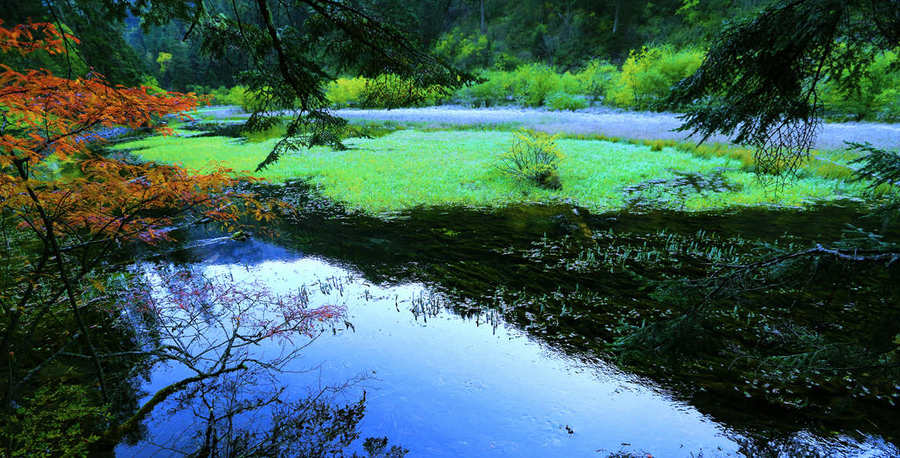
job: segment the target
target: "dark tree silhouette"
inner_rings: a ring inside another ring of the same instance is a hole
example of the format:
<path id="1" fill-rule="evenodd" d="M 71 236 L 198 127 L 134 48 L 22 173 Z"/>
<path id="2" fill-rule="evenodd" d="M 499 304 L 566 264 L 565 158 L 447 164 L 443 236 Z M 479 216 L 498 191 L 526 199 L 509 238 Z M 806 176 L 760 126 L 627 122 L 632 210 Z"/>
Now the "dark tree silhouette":
<path id="1" fill-rule="evenodd" d="M 681 129 L 699 135 L 704 139 L 718 133 L 731 136 L 734 142 L 755 146 L 758 171 L 764 174 L 793 174 L 808 156 L 821 122 L 821 102 L 817 93 L 818 84 L 828 79 L 835 81 L 845 91 L 857 89 L 865 67 L 874 57 L 877 50 L 894 48 L 900 41 L 900 0 L 779 0 L 755 17 L 737 23 L 725 29 L 697 72 L 678 86 L 669 99 L 671 104 L 687 108 Z"/>

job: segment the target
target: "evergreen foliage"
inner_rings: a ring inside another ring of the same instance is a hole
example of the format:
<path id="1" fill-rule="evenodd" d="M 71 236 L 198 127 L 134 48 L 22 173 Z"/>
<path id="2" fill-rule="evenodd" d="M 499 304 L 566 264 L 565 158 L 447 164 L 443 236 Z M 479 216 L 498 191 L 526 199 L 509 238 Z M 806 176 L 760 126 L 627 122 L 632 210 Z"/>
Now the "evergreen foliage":
<path id="1" fill-rule="evenodd" d="M 757 16 L 734 24 L 725 29 L 696 73 L 681 83 L 668 99 L 671 104 L 688 107 L 683 130 L 699 134 L 703 138 L 719 133 L 732 136 L 735 143 L 752 145 L 757 151 L 756 159 L 760 172 L 773 174 L 794 173 L 808 157 L 821 121 L 822 109 L 820 83 L 826 79 L 846 91 L 860 90 L 864 73 L 858 70 L 870 64 L 876 56 L 870 49 L 890 49 L 900 44 L 900 1 L 780 0 Z"/>

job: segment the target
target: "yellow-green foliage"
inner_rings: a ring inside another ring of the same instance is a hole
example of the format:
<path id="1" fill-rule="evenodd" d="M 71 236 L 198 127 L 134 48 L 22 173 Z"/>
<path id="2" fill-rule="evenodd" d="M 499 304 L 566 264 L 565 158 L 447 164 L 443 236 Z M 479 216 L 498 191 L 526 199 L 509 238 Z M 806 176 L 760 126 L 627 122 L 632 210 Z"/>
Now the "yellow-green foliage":
<path id="1" fill-rule="evenodd" d="M 571 111 L 585 108 L 589 106 L 589 103 L 582 97 L 574 95 L 561 91 L 557 91 L 547 96 L 546 100 L 546 104 L 549 109 L 560 111 L 565 110 L 569 110 Z"/>
<path id="2" fill-rule="evenodd" d="M 326 88 L 326 97 L 334 108 L 352 107 L 375 108 L 390 108 L 413 105 L 425 105 L 437 103 L 444 95 L 442 90 L 439 86 L 420 87 L 412 80 L 392 74 L 383 74 L 373 78 L 358 77 L 352 78 L 340 78 L 330 83 Z"/>
<path id="3" fill-rule="evenodd" d="M 261 101 L 245 86 L 241 85 L 237 85 L 227 90 L 223 87 L 212 91 L 213 103 L 221 105 L 235 105 L 239 106 L 245 111 L 252 112 L 261 107 Z"/>
<path id="4" fill-rule="evenodd" d="M 705 54 L 700 50 L 687 49 L 679 51 L 670 46 L 661 46 L 657 47 L 645 47 L 638 51 L 633 51 L 623 65 L 621 73 L 616 78 L 607 94 L 607 101 L 612 105 L 629 108 L 647 109 L 656 107 L 659 101 L 668 95 L 672 86 L 682 79 L 694 73 L 701 64 Z"/>
<path id="5" fill-rule="evenodd" d="M 557 136 L 551 136 L 543 132 L 523 131 L 516 134 L 511 147 L 508 151 L 500 156 L 498 167 L 506 173 L 521 180 L 530 181 L 542 186 L 553 188 L 560 186 L 557 171 L 563 156 L 556 142 Z"/>
<path id="6" fill-rule="evenodd" d="M 147 88 L 147 92 L 154 95 L 161 94 L 165 93 L 166 91 L 160 87 L 158 80 L 154 76 L 144 74 L 141 78 L 141 86 Z"/>
<path id="7" fill-rule="evenodd" d="M 547 95 L 560 89 L 561 83 L 560 75 L 555 72 L 551 67 L 541 64 L 530 64 L 518 67 L 515 72 L 515 76 L 517 83 L 514 87 L 514 95 L 524 106 L 536 107 L 544 104 Z"/>
<path id="8" fill-rule="evenodd" d="M 160 51 L 156 60 L 160 67 L 160 73 L 165 73 L 167 69 L 167 64 L 171 61 L 173 56 L 171 53 Z"/>
<path id="9" fill-rule="evenodd" d="M 513 71 L 487 71 L 480 74 L 486 81 L 458 91 L 458 98 L 473 105 L 493 105 L 512 102 L 531 107 L 550 105 L 548 99 L 550 95 L 559 93 L 582 96 L 581 100 L 605 98 L 608 103 L 619 107 L 644 109 L 655 108 L 658 101 L 666 96 L 674 84 L 693 73 L 703 61 L 704 51 L 692 49 L 677 50 L 669 45 L 660 47 L 644 48 L 638 52 L 633 51 L 620 72 L 613 64 L 598 60 L 591 60 L 581 71 L 558 73 L 551 67 L 541 64 L 520 65 Z"/>
<path id="10" fill-rule="evenodd" d="M 480 106 L 489 106 L 512 102 L 526 106 L 535 107 L 543 106 L 546 102 L 549 95 L 555 93 L 582 94 L 586 93 L 581 80 L 575 75 L 568 72 L 561 74 L 557 73 L 552 67 L 542 64 L 529 64 L 519 66 L 513 72 L 499 71 L 486 71 L 480 75 L 486 81 L 463 89 L 458 92 L 458 97 L 473 105 Z"/>
<path id="11" fill-rule="evenodd" d="M 603 97 L 607 92 L 617 77 L 619 71 L 617 66 L 607 62 L 594 59 L 589 62 L 583 70 L 574 75 L 579 84 L 580 93 L 596 98 Z"/>
<path id="12" fill-rule="evenodd" d="M 367 83 L 367 79 L 362 77 L 356 77 L 354 78 L 340 78 L 329 83 L 326 88 L 326 96 L 333 107 L 338 108 L 355 106 L 359 106 L 363 100 Z"/>
<path id="13" fill-rule="evenodd" d="M 348 151 L 336 151 L 321 147 L 284 157 L 259 175 L 275 181 L 306 177 L 327 197 L 344 203 L 350 208 L 376 213 L 400 210 L 419 205 L 453 204 L 479 206 L 502 206 L 510 203 L 567 199 L 597 212 L 618 210 L 627 205 L 623 187 L 654 179 L 673 179 L 676 171 L 709 174 L 720 168 L 728 169 L 724 176 L 738 185 L 735 190 L 722 192 L 704 191 L 683 200 L 674 195 L 667 199 L 674 208 L 690 210 L 709 210 L 741 205 L 779 204 L 798 205 L 811 199 L 828 199 L 862 195 L 866 184 L 807 176 L 790 182 L 776 193 L 764 186 L 752 172 L 741 168 L 742 163 L 722 155 L 711 155 L 707 158 L 667 145 L 657 152 L 644 145 L 593 140 L 559 139 L 555 142 L 566 158 L 557 165 L 563 189 L 548 189 L 525 184 L 496 168 L 498 152 L 507 150 L 515 139 L 514 134 L 500 131 L 427 131 L 402 130 L 379 138 L 347 140 Z M 217 162 L 238 170 L 253 170 L 279 139 L 272 138 L 255 144 L 222 137 L 170 137 L 150 138 L 118 146 L 122 148 L 144 148 L 135 152 L 147 159 L 180 164 L 193 168 L 206 169 Z"/>

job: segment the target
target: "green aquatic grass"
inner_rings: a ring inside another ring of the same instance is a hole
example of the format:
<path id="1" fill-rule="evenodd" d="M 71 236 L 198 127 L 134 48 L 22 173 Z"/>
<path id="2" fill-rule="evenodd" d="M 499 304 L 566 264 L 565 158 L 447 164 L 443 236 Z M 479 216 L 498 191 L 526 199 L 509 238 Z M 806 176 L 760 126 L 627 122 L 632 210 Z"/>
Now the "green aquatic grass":
<path id="1" fill-rule="evenodd" d="M 562 190 L 548 190 L 516 181 L 496 168 L 498 156 L 509 149 L 514 133 L 499 131 L 430 131 L 401 130 L 379 138 L 346 140 L 349 150 L 339 151 L 321 147 L 283 157 L 279 162 L 256 175 L 275 182 L 298 178 L 307 179 L 325 195 L 352 208 L 374 213 L 390 212 L 421 205 L 455 204 L 473 206 L 497 206 L 520 202 L 540 202 L 567 199 L 597 212 L 625 208 L 629 197 L 622 188 L 650 180 L 675 178 L 674 171 L 712 173 L 719 169 L 728 169 L 723 176 L 738 185 L 736 190 L 721 192 L 706 191 L 679 197 L 662 186 L 656 192 L 655 201 L 669 207 L 697 211 L 748 205 L 800 205 L 810 200 L 853 197 L 861 195 L 864 186 L 838 179 L 806 176 L 776 190 L 759 182 L 753 173 L 742 170 L 740 161 L 726 157 L 702 157 L 673 148 L 593 140 L 561 139 L 558 144 L 565 157 L 559 167 Z M 133 149 L 145 159 L 181 165 L 202 170 L 219 165 L 250 173 L 278 139 L 253 142 L 223 137 L 162 137 L 158 136 L 118 145 L 118 149 Z"/>

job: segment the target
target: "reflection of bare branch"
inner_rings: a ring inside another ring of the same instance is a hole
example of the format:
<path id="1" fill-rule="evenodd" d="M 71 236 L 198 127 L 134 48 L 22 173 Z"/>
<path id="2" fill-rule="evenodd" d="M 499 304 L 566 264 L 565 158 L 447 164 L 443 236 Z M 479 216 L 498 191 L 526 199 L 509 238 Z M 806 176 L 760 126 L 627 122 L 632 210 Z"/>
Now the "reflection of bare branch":
<path id="1" fill-rule="evenodd" d="M 106 433 L 105 441 L 115 443 L 139 425 L 155 408 L 176 394 L 182 406 L 198 400 L 206 405 L 210 412 L 203 417 L 214 423 L 221 419 L 278 402 L 283 389 L 265 390 L 266 395 L 251 401 L 220 397 L 228 388 L 245 396 L 250 387 L 266 377 L 272 378 L 291 361 L 321 332 L 320 324 L 338 317 L 343 311 L 333 306 L 310 307 L 308 294 L 303 291 L 287 294 L 275 294 L 261 284 L 242 284 L 231 279 L 213 279 L 189 270 L 158 268 L 148 270 L 138 283 L 121 295 L 120 302 L 130 305 L 129 311 L 141 318 L 133 323 L 143 333 L 142 352 L 158 362 L 175 363 L 191 371 L 194 375 L 174 382 L 156 393 L 132 416 Z M 222 406 L 220 401 L 232 399 L 231 405 Z M 276 340 L 288 345 L 267 345 Z M 293 342 L 300 338 L 305 340 L 298 345 Z"/>

